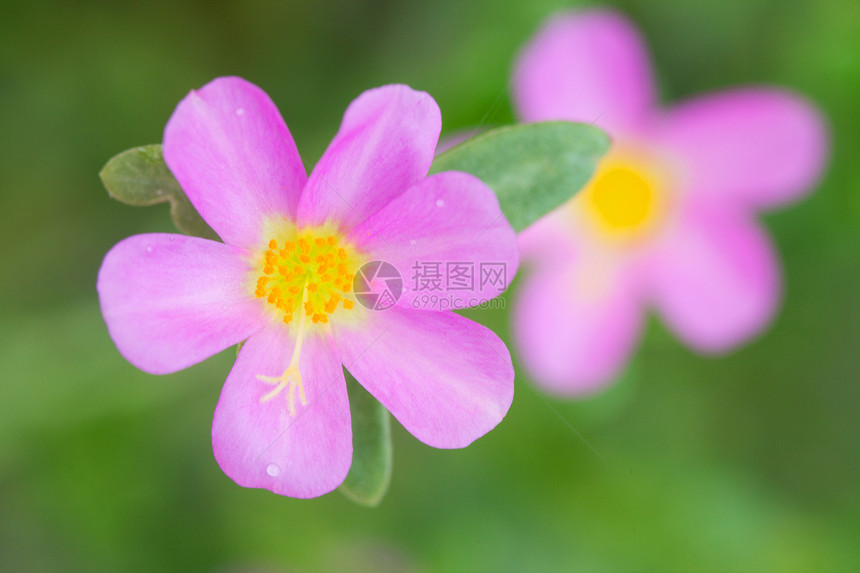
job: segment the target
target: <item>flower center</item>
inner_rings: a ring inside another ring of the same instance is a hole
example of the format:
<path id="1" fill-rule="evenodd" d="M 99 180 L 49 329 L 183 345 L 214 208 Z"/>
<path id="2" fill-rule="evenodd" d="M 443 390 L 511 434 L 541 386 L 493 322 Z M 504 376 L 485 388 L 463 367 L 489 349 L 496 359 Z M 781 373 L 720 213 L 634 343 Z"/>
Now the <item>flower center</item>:
<path id="1" fill-rule="evenodd" d="M 594 230 L 606 238 L 627 240 L 641 237 L 654 229 L 662 220 L 667 208 L 667 180 L 661 169 L 663 163 L 655 157 L 623 149 L 609 155 L 600 165 L 595 175 L 574 203 Z"/>
<path id="2" fill-rule="evenodd" d="M 591 200 L 596 212 L 607 226 L 621 230 L 628 230 L 641 226 L 646 220 L 653 209 L 655 192 L 649 183 L 637 172 L 623 166 L 612 168 L 601 173 L 594 183 L 591 192 Z"/>
<path id="3" fill-rule="evenodd" d="M 295 344 L 289 364 L 283 373 L 277 376 L 258 374 L 256 379 L 275 388 L 259 398 L 261 403 L 267 402 L 284 391 L 290 416 L 296 416 L 296 396 L 303 406 L 307 405 L 300 369 L 301 352 L 309 318 L 315 324 L 329 322 L 329 317 L 337 312 L 354 309 L 354 301 L 346 296 L 350 291 L 354 278 L 354 270 L 359 267 L 360 257 L 353 247 L 335 231 L 328 231 L 324 228 L 310 228 L 299 231 L 289 223 L 265 226 L 269 240 L 264 251 L 258 257 L 254 295 L 262 299 L 277 313 L 281 313 L 283 322 L 295 328 Z"/>
<path id="4" fill-rule="evenodd" d="M 343 296 L 350 292 L 354 276 L 356 257 L 354 249 L 335 232 L 328 233 L 318 229 L 307 229 L 299 232 L 292 238 L 279 241 L 275 238 L 269 240 L 263 258 L 254 293 L 257 298 L 265 299 L 267 303 L 283 313 L 283 321 L 289 325 L 297 314 L 309 317 L 313 323 L 327 323 L 330 316 L 340 309 L 349 310 L 353 308 L 353 301 Z"/>

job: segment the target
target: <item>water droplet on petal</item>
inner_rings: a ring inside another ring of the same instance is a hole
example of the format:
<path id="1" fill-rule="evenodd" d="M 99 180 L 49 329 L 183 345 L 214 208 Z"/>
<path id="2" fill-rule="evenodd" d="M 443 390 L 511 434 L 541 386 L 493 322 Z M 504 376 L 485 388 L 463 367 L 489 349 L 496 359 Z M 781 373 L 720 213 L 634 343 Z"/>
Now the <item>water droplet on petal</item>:
<path id="1" fill-rule="evenodd" d="M 235 113 L 240 116 L 244 114 L 244 109 L 242 108 L 238 108 Z"/>
<path id="2" fill-rule="evenodd" d="M 409 242 L 410 245 L 416 245 L 417 243 L 418 242 L 414 239 L 410 239 Z"/>
<path id="3" fill-rule="evenodd" d="M 145 249 L 147 253 L 151 253 L 153 251 L 153 247 L 151 245 L 147 245 Z"/>
<path id="4" fill-rule="evenodd" d="M 266 473 L 271 477 L 277 477 L 280 473 L 280 469 L 278 465 L 274 464 L 269 464 L 266 468 Z"/>
<path id="5" fill-rule="evenodd" d="M 439 198 L 436 202 L 436 206 L 439 207 L 443 207 L 445 203 L 444 200 L 440 199 Z"/>

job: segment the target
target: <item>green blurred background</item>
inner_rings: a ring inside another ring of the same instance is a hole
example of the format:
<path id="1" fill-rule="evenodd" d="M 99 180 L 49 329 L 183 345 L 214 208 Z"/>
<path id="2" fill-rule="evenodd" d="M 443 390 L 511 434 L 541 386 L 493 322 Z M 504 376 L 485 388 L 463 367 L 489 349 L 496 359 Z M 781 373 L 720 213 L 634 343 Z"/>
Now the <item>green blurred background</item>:
<path id="1" fill-rule="evenodd" d="M 94 285 L 101 258 L 114 243 L 132 233 L 171 229 L 166 207 L 132 209 L 109 199 L 96 174 L 111 156 L 132 146 L 160 141 L 166 120 L 185 93 L 220 75 L 238 74 L 262 86 L 278 104 L 310 168 L 335 132 L 347 103 L 366 88 L 399 81 L 430 92 L 441 105 L 446 130 L 513 120 L 507 87 L 513 56 L 548 15 L 570 4 L 551 1 L 311 2 L 87 2 L 0 2 L 0 238 L 0 307 L 0 571 L 312 571 L 860 572 L 860 295 L 860 113 L 860 3 L 844 0 L 625 1 L 617 4 L 638 22 L 650 41 L 666 102 L 700 92 L 747 83 L 780 84 L 803 92 L 819 103 L 833 127 L 833 155 L 826 180 L 808 200 L 764 217 L 781 252 L 786 284 L 783 310 L 766 334 L 731 356 L 703 359 L 683 347 L 654 319 L 628 373 L 608 393 L 580 402 L 545 399 L 520 377 L 510 414 L 497 429 L 463 451 L 441 451 L 423 445 L 395 424 L 395 466 L 390 493 L 376 510 L 355 506 L 338 493 L 305 502 L 238 487 L 221 473 L 210 452 L 211 414 L 235 354 L 232 349 L 184 372 L 160 377 L 144 375 L 125 362 L 114 349 L 99 314 Z M 506 315 L 486 312 L 478 318 L 506 330 Z"/>

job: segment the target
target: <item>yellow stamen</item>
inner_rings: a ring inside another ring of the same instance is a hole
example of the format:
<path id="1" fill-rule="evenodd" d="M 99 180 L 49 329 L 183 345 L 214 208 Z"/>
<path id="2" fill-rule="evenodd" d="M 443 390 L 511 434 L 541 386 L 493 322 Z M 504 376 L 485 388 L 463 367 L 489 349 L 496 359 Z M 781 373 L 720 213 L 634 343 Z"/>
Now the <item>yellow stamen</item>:
<path id="1" fill-rule="evenodd" d="M 282 220 L 273 219 L 265 222 L 262 230 L 265 239 L 252 261 L 253 270 L 248 276 L 248 289 L 296 338 L 290 363 L 280 376 L 257 375 L 257 379 L 273 388 L 267 390 L 260 398 L 260 404 L 265 403 L 283 393 L 289 415 L 294 417 L 300 405 L 308 406 L 299 366 L 305 336 L 313 335 L 314 329 L 324 329 L 342 312 L 357 318 L 352 299 L 348 298 L 357 269 L 362 265 L 363 257 L 340 233 L 328 225 L 298 229 L 292 224 Z"/>
<path id="2" fill-rule="evenodd" d="M 354 270 L 360 266 L 357 254 L 351 246 L 330 232 L 320 233 L 312 228 L 297 232 L 293 228 L 280 233 L 281 237 L 289 233 L 292 237 L 281 241 L 275 238 L 268 240 L 260 261 L 259 273 L 254 279 L 253 294 L 284 313 L 283 322 L 291 324 L 294 312 L 305 313 L 315 324 L 328 322 L 328 316 L 342 309 L 349 310 L 353 306 L 345 302 L 344 295 L 350 291 L 354 277 Z M 338 304 L 343 299 L 344 304 Z"/>
<path id="3" fill-rule="evenodd" d="M 299 229 L 285 221 L 271 220 L 265 224 L 263 231 L 266 238 L 253 261 L 254 270 L 248 279 L 248 290 L 274 313 L 295 336 L 295 345 L 287 368 L 279 376 L 257 375 L 258 380 L 273 387 L 260 397 L 260 403 L 266 403 L 283 393 L 290 416 L 295 416 L 299 405 L 306 406 L 307 400 L 300 370 L 301 351 L 304 339 L 316 329 L 323 329 L 332 321 L 332 317 L 355 308 L 353 301 L 347 297 L 351 290 L 355 271 L 361 266 L 362 257 L 338 232 L 327 226 Z M 349 315 L 356 315 L 354 309 Z"/>

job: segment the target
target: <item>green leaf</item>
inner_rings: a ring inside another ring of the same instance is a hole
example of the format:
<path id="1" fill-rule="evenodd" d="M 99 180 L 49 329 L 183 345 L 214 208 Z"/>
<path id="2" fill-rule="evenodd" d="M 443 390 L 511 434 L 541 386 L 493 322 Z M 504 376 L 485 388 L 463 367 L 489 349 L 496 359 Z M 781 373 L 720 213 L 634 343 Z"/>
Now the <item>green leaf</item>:
<path id="1" fill-rule="evenodd" d="M 567 201 L 588 182 L 594 171 L 598 161 L 608 150 L 610 142 L 606 134 L 592 125 L 555 121 L 504 127 L 485 132 L 437 156 L 431 168 L 430 173 L 455 170 L 468 172 L 483 180 L 497 195 L 501 209 L 517 233 Z"/>
<path id="2" fill-rule="evenodd" d="M 390 430 L 390 416 L 386 409 L 355 380 L 349 373 L 345 372 L 351 412 L 353 439 L 353 459 L 351 468 L 346 479 L 339 489 L 349 499 L 359 504 L 372 507 L 377 506 L 385 495 L 389 486 L 392 467 L 392 450 Z"/>
<path id="3" fill-rule="evenodd" d="M 164 202 L 170 202 L 170 213 L 177 228 L 187 234 L 217 240 L 218 236 L 206 223 L 196 211 L 164 161 L 160 144 L 153 144 L 130 149 L 112 158 L 100 172 L 100 176 L 110 196 L 124 203 L 135 206 L 149 206 Z"/>

